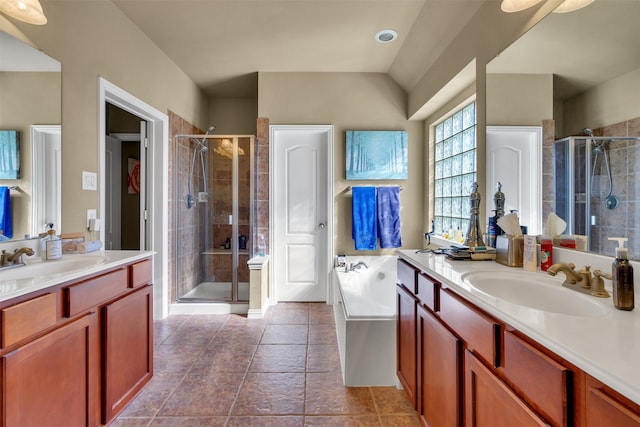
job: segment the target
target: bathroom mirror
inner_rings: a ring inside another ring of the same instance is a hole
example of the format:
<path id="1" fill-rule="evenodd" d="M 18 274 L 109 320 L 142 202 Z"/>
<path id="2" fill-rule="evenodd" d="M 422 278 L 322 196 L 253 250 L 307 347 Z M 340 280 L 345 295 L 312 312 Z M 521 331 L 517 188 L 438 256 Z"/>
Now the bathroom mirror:
<path id="1" fill-rule="evenodd" d="M 56 230 L 60 230 L 60 206 L 54 206 L 59 200 L 61 189 L 59 174 L 51 169 L 50 162 L 59 161 L 60 148 L 52 150 L 47 146 L 54 143 L 60 145 L 61 135 L 61 63 L 23 41 L 4 31 L 0 31 L 0 129 L 14 129 L 20 132 L 21 174 L 20 179 L 12 180 L 0 180 L 0 186 L 10 186 L 13 233 L 12 240 L 20 240 L 44 231 L 44 222 L 59 222 L 55 224 Z M 57 213 L 50 217 L 46 212 Z"/>
<path id="2" fill-rule="evenodd" d="M 487 125 L 540 126 L 542 119 L 555 119 L 555 141 L 571 135 L 582 135 L 582 128 L 592 128 L 596 136 L 639 136 L 640 100 L 637 96 L 637 88 L 640 83 L 640 58 L 637 54 L 637 42 L 640 38 L 640 28 L 635 21 L 640 14 L 640 1 L 619 1 L 597 0 L 588 6 L 577 11 L 563 14 L 552 13 L 487 64 L 487 100 L 494 96 L 490 89 L 498 87 L 495 78 L 508 79 L 515 91 L 499 94 L 500 105 L 487 101 Z M 599 221 L 606 223 L 598 243 L 590 246 L 593 252 L 613 257 L 615 244 L 607 241 L 606 237 L 628 236 L 630 257 L 640 259 L 640 235 L 636 208 L 640 194 L 640 180 L 636 171 L 640 157 L 640 142 L 623 142 L 623 148 L 612 141 L 610 158 L 612 171 L 622 179 L 616 184 L 620 204 L 615 210 L 601 210 L 601 217 L 594 216 L 592 226 Z M 554 209 L 553 148 L 548 143 L 544 149 L 543 203 L 545 216 Z M 528 83 L 537 79 L 543 89 L 533 94 Z M 523 110 L 518 105 L 539 111 L 527 111 L 524 116 L 514 117 Z"/>

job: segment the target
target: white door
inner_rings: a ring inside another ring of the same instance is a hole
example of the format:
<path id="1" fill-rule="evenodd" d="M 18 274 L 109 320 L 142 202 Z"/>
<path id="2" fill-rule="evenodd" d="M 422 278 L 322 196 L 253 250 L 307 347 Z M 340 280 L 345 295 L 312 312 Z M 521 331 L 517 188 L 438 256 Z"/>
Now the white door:
<path id="1" fill-rule="evenodd" d="M 328 297 L 328 286 L 330 270 L 329 255 L 330 248 L 332 209 L 330 194 L 332 175 L 330 169 L 333 139 L 333 126 L 271 126 L 271 198 L 272 202 L 271 215 L 271 265 L 274 273 L 273 277 L 275 301 L 326 301 Z"/>
<path id="2" fill-rule="evenodd" d="M 485 202 L 487 218 L 494 215 L 491 210 L 496 208 L 493 200 L 496 189 L 496 183 L 500 182 L 502 186 L 502 191 L 505 195 L 505 214 L 515 209 L 520 220 L 520 225 L 528 226 L 528 234 L 542 234 L 542 127 L 518 126 L 488 126 L 486 140 L 486 194 Z"/>

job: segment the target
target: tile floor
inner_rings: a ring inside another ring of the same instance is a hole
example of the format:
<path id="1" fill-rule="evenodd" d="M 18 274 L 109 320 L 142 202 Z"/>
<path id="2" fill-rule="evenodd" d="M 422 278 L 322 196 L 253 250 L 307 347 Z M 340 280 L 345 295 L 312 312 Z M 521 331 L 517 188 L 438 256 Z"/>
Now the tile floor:
<path id="1" fill-rule="evenodd" d="M 281 303 L 269 309 L 264 319 L 257 320 L 235 315 L 209 315 L 173 316 L 155 323 L 154 338 L 154 378 L 110 426 L 114 427 L 251 426 L 420 426 L 416 414 L 402 391 L 392 387 L 343 387 L 332 308 L 323 303 Z"/>

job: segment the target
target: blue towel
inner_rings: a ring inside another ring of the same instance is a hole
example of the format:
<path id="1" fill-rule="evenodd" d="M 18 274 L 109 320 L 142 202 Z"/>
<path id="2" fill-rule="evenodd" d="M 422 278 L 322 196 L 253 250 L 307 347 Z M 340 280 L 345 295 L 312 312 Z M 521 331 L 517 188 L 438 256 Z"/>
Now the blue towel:
<path id="1" fill-rule="evenodd" d="M 11 212 L 10 195 L 10 191 L 8 187 L 4 186 L 0 186 L 0 229 L 3 235 L 9 238 L 13 238 L 12 221 Z"/>
<path id="2" fill-rule="evenodd" d="M 398 248 L 402 246 L 401 237 L 400 208 L 400 188 L 396 186 L 377 187 L 377 211 L 378 233 L 381 248 Z"/>
<path id="3" fill-rule="evenodd" d="M 377 237 L 376 226 L 376 187 L 352 187 L 352 237 L 355 242 L 355 250 L 375 250 Z"/>

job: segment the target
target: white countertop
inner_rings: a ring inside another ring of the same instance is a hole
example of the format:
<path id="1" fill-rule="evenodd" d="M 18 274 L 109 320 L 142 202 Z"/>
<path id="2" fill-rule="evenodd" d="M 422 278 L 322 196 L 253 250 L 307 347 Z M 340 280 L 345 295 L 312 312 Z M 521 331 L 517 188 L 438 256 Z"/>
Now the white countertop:
<path id="1" fill-rule="evenodd" d="M 522 332 L 587 373 L 611 387 L 636 403 L 640 405 L 640 310 L 636 294 L 636 309 L 632 311 L 621 311 L 614 308 L 611 298 L 603 299 L 588 296 L 597 304 L 601 304 L 597 314 L 590 316 L 576 316 L 560 314 L 537 310 L 497 299 L 476 290 L 461 278 L 464 273 L 480 271 L 524 271 L 520 268 L 507 267 L 492 261 L 450 261 L 445 256 L 428 253 L 418 253 L 414 250 L 399 250 L 399 256 L 425 272 L 448 288 L 462 296 L 483 310 Z M 539 270 L 535 272 L 524 272 L 535 276 L 556 279 L 559 288 L 564 289 L 561 285 L 565 278 L 561 272 L 555 278 Z M 575 296 L 583 297 L 577 292 L 566 289 L 568 298 Z"/>
<path id="2" fill-rule="evenodd" d="M 30 257 L 22 256 L 26 265 L 5 270 L 0 270 L 0 302 L 4 301 L 68 281 L 88 276 L 94 276 L 100 272 L 152 256 L 156 252 L 150 251 L 136 251 L 132 250 L 114 251 L 107 250 L 83 254 L 64 254 L 61 260 L 44 262 L 37 256 Z M 17 274 L 22 277 L 6 279 Z M 55 271 L 52 273 L 47 271 L 48 266 Z"/>

